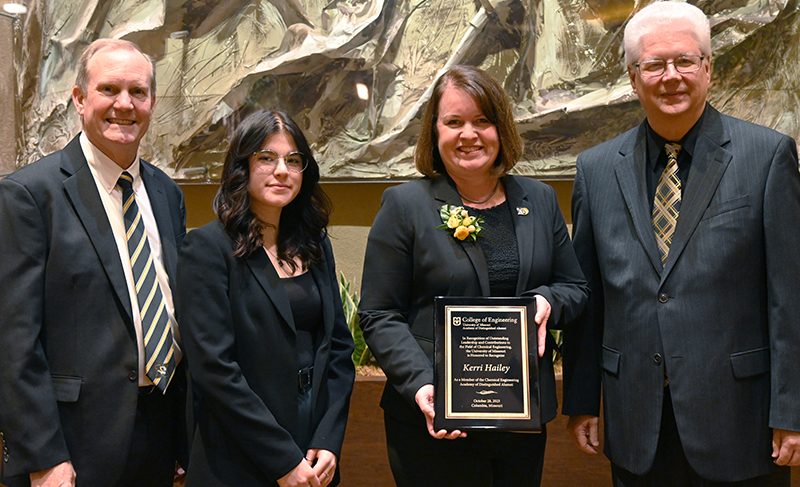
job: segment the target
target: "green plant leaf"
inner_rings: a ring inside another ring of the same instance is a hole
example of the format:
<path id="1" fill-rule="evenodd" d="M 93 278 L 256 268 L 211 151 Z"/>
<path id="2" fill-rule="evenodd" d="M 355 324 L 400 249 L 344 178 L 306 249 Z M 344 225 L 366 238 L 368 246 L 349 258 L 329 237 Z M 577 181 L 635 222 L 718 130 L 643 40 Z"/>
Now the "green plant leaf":
<path id="1" fill-rule="evenodd" d="M 558 330 L 552 329 L 550 332 L 554 339 L 556 344 L 556 346 L 553 351 L 553 364 L 555 365 L 560 363 L 561 359 L 561 348 L 563 340 L 563 334 L 562 330 Z"/>
<path id="2" fill-rule="evenodd" d="M 350 291 L 350 284 L 345 277 L 343 273 L 340 273 L 339 285 L 342 304 L 345 318 L 354 341 L 355 347 L 352 357 L 355 366 L 366 365 L 370 360 L 372 356 L 364 339 L 360 324 L 358 313 L 358 309 L 359 299 L 356 293 Z"/>

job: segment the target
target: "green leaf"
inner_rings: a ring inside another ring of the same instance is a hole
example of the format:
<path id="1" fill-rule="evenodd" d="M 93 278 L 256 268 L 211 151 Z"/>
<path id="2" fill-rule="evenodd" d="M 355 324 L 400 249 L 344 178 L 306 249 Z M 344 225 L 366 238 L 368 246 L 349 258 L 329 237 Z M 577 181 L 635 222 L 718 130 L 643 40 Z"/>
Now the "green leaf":
<path id="1" fill-rule="evenodd" d="M 552 329 L 550 332 L 555 340 L 556 346 L 553 352 L 553 363 L 556 364 L 561 360 L 561 350 L 563 339 L 563 334 L 562 330 L 558 330 Z"/>
<path id="2" fill-rule="evenodd" d="M 372 356 L 364 339 L 360 324 L 358 313 L 358 309 L 359 299 L 356 293 L 350 291 L 350 284 L 345 277 L 343 273 L 340 273 L 339 287 L 345 318 L 354 341 L 355 347 L 352 357 L 355 366 L 368 364 Z"/>

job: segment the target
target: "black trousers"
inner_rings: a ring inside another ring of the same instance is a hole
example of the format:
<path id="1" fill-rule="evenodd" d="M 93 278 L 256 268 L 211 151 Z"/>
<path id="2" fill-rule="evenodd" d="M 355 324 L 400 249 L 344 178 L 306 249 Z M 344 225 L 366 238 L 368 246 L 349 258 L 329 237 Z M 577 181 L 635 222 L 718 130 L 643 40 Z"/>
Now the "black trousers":
<path id="1" fill-rule="evenodd" d="M 538 487 L 541 482 L 546 440 L 546 430 L 539 434 L 496 432 L 469 432 L 467 437 L 453 440 L 437 440 L 429 435 L 426 428 L 399 421 L 385 414 L 384 416 L 390 465 L 398 487 L 471 487 L 508 487 Z"/>
<path id="2" fill-rule="evenodd" d="M 771 474 L 736 482 L 714 482 L 700 477 L 690 466 L 684 452 L 679 435 L 670 394 L 668 386 L 665 390 L 659 439 L 655 459 L 650 471 L 644 475 L 636 475 L 611 463 L 613 486 L 618 487 L 791 487 L 791 471 L 789 467 L 783 467 Z"/>
<path id="3" fill-rule="evenodd" d="M 178 391 L 168 391 L 166 396 L 154 389 L 151 393 L 148 388 L 141 388 L 139 395 L 130 454 L 117 487 L 172 487 L 176 465 L 176 453 L 182 429 L 175 419 L 179 416 L 170 413 L 174 407 L 172 394 Z"/>

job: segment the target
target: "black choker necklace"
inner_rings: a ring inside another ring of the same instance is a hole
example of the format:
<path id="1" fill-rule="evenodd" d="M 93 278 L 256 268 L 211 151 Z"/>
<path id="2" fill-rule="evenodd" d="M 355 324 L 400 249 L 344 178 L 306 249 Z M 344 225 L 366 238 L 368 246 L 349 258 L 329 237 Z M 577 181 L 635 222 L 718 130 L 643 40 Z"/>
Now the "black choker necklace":
<path id="1" fill-rule="evenodd" d="M 485 203 L 491 199 L 496 193 L 499 187 L 499 180 L 498 180 L 493 190 L 489 196 L 482 200 L 473 200 L 469 198 L 468 198 L 462 194 L 461 198 L 466 201 L 475 204 L 481 204 Z"/>

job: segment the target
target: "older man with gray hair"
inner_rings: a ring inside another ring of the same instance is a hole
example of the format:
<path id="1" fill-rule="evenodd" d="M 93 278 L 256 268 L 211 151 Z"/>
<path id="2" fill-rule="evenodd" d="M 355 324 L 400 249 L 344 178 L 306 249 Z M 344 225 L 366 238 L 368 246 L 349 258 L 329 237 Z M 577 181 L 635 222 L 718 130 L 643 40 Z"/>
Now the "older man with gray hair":
<path id="1" fill-rule="evenodd" d="M 789 465 L 800 465 L 800 301 L 797 296 L 800 256 L 797 237 L 800 226 L 800 178 L 795 140 L 772 130 L 723 115 L 707 103 L 711 51 L 709 23 L 703 11 L 687 3 L 659 2 L 645 7 L 630 20 L 625 31 L 626 62 L 631 83 L 648 118 L 639 127 L 579 155 L 573 197 L 574 247 L 593 294 L 584 321 L 564 333 L 564 413 L 570 415 L 569 429 L 581 450 L 596 454 L 601 388 L 605 423 L 605 453 L 611 461 L 614 486 L 789 486 Z"/>

